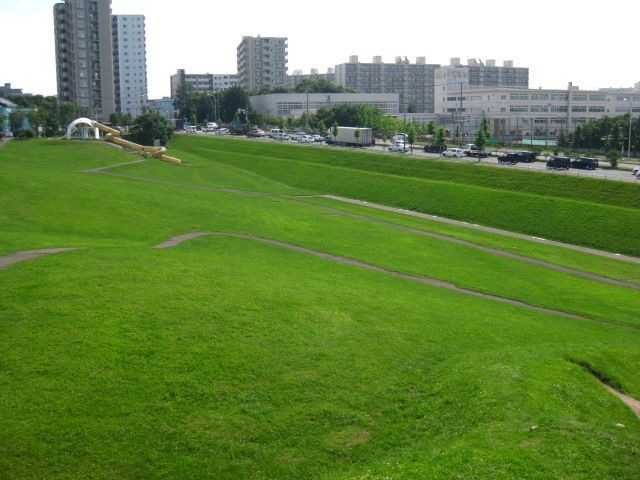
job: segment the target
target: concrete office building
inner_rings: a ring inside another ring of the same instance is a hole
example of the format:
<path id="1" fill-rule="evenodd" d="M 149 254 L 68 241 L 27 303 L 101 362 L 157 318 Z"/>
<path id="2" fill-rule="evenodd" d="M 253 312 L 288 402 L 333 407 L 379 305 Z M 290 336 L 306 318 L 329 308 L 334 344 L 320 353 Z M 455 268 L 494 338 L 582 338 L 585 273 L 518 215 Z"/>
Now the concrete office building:
<path id="1" fill-rule="evenodd" d="M 287 37 L 256 37 L 244 36 L 237 48 L 237 63 L 238 85 L 247 91 L 257 91 L 264 87 L 284 86 L 287 73 Z"/>
<path id="2" fill-rule="evenodd" d="M 184 69 L 178 69 L 176 74 L 170 76 L 170 90 L 172 98 L 176 98 L 179 86 L 184 84 L 191 85 L 195 91 L 204 93 L 217 92 L 237 85 L 239 77 L 235 74 L 187 74 Z"/>
<path id="3" fill-rule="evenodd" d="M 112 38 L 114 62 L 115 96 L 116 110 L 123 114 L 129 114 L 134 118 L 144 112 L 147 96 L 146 40 L 145 35 L 145 17 L 141 15 L 112 15 Z"/>
<path id="4" fill-rule="evenodd" d="M 331 67 L 332 68 L 328 68 L 326 73 L 322 74 L 318 72 L 318 69 L 312 68 L 309 74 L 305 74 L 300 70 L 295 70 L 292 74 L 285 77 L 285 86 L 289 88 L 294 88 L 298 86 L 302 81 L 307 80 L 324 80 L 336 83 L 335 73 L 335 69 Z"/>
<path id="5" fill-rule="evenodd" d="M 72 102 L 79 106 L 87 108 L 89 116 L 100 121 L 108 121 L 109 115 L 115 111 L 115 91 L 114 62 L 112 45 L 111 0 L 66 0 L 54 5 L 54 21 L 58 99 L 63 102 Z"/>
<path id="6" fill-rule="evenodd" d="M 500 86 L 522 88 L 529 88 L 529 69 L 522 67 L 514 67 L 512 59 L 504 61 L 502 66 L 496 66 L 496 61 L 492 59 L 487 60 L 484 62 L 478 59 L 468 59 L 467 65 L 462 65 L 459 58 L 451 58 L 449 66 L 443 66 L 436 70 L 436 85 L 446 85 L 449 89 L 453 91 L 460 88 L 460 84 L 463 83 L 463 88 L 470 87 L 496 87 Z"/>
<path id="7" fill-rule="evenodd" d="M 4 86 L 0 86 L 0 96 L 5 95 L 30 95 L 28 94 L 24 94 L 22 89 L 20 89 L 12 88 L 11 83 L 4 83 Z"/>
<path id="8" fill-rule="evenodd" d="M 160 115 L 170 120 L 175 118 L 175 114 L 174 99 L 169 97 L 164 97 L 160 99 L 149 99 L 147 103 L 147 107 L 150 111 L 154 111 Z"/>
<path id="9" fill-rule="evenodd" d="M 305 113 L 313 114 L 323 107 L 330 107 L 341 104 L 364 104 L 376 106 L 382 110 L 385 115 L 398 115 L 399 109 L 399 93 L 377 93 L 373 94 L 357 93 L 282 93 L 251 96 L 249 99 L 252 107 L 257 112 L 280 118 L 286 118 L 290 116 L 298 117 Z"/>
<path id="10" fill-rule="evenodd" d="M 360 63 L 357 56 L 351 56 L 348 63 L 336 65 L 335 70 L 336 83 L 341 86 L 352 88 L 364 93 L 398 93 L 400 100 L 400 112 L 433 112 L 434 105 L 433 101 L 435 77 L 435 72 L 440 65 L 426 63 L 425 57 L 418 57 L 413 65 L 406 58 L 396 57 L 395 63 L 383 63 L 380 56 L 373 57 L 372 63 Z"/>
<path id="11" fill-rule="evenodd" d="M 574 130 L 578 125 L 606 116 L 624 115 L 631 111 L 634 118 L 640 116 L 640 91 L 631 89 L 623 91 L 612 89 L 605 89 L 585 91 L 569 83 L 567 89 L 534 89 L 501 87 L 487 88 L 465 88 L 462 93 L 448 90 L 446 85 L 440 85 L 436 90 L 435 112 L 438 117 L 438 122 L 453 133 L 457 124 L 463 136 L 473 137 L 477 131 L 483 118 L 487 118 L 493 136 L 502 141 L 544 142 L 557 139 L 561 132 L 568 133 Z"/>

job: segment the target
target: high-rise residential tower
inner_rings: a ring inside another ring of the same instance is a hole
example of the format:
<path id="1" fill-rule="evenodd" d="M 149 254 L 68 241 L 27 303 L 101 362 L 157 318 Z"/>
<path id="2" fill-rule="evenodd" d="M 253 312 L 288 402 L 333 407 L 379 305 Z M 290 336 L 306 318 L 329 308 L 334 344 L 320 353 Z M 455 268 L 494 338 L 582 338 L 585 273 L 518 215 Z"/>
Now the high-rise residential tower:
<path id="1" fill-rule="evenodd" d="M 244 36 L 237 49 L 238 86 L 246 90 L 255 91 L 263 87 L 284 86 L 287 73 L 287 37 L 256 37 Z"/>
<path id="2" fill-rule="evenodd" d="M 141 15 L 112 15 L 112 35 L 115 88 L 115 96 L 116 110 L 123 114 L 129 114 L 134 118 L 142 113 L 146 105 L 147 93 L 146 47 L 145 34 L 145 17 Z"/>
<path id="3" fill-rule="evenodd" d="M 111 0 L 66 0 L 54 5 L 54 23 L 56 54 L 58 95 L 60 101 L 72 102 L 79 106 L 87 108 L 89 116 L 97 120 L 106 121 L 115 110 L 115 93 L 114 62 L 112 42 Z"/>

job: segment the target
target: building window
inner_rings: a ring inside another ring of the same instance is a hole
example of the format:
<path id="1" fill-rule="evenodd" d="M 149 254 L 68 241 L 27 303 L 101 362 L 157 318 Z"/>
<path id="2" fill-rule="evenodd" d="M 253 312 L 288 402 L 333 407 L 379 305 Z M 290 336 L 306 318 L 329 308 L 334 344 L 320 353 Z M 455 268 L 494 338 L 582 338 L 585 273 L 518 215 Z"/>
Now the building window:
<path id="1" fill-rule="evenodd" d="M 549 95 L 547 94 L 538 93 L 534 94 L 531 94 L 531 100 L 534 101 L 548 101 L 549 99 Z"/>

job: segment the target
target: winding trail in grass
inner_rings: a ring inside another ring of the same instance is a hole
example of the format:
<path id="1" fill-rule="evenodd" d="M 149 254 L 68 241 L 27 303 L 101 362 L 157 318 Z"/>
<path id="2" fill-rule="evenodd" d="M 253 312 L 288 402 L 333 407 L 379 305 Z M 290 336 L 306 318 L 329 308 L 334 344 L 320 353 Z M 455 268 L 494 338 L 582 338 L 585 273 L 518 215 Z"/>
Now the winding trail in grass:
<path id="1" fill-rule="evenodd" d="M 640 417 L 640 401 L 619 391 L 603 382 L 601 382 L 604 387 L 611 393 L 618 398 L 632 410 L 639 419 Z"/>
<path id="2" fill-rule="evenodd" d="M 341 214 L 341 215 L 384 225 L 393 228 L 454 243 L 498 255 L 541 266 L 577 276 L 636 290 L 640 290 L 640 285 L 595 274 L 586 272 L 545 261 L 481 245 L 446 235 L 409 227 L 367 216 L 353 213 L 338 209 L 305 202 L 304 198 L 322 198 L 391 212 L 478 230 L 510 237 L 551 245 L 600 256 L 640 264 L 640 258 L 637 258 L 559 242 L 460 221 L 418 212 L 331 195 L 305 195 L 301 196 L 279 195 L 261 192 L 202 185 L 192 185 L 110 172 L 106 172 L 107 169 L 140 163 L 146 161 L 142 160 L 81 171 L 85 173 L 96 173 L 147 182 L 193 189 L 216 191 L 227 193 L 267 197 L 284 198 L 307 205 Z"/>
<path id="3" fill-rule="evenodd" d="M 315 197 L 325 198 L 352 204 L 396 213 L 463 227 L 526 240 L 565 248 L 591 254 L 640 264 L 640 258 L 614 253 L 604 251 L 555 241 L 538 237 L 512 232 L 494 228 L 446 218 L 414 211 L 393 207 L 332 195 L 318 195 Z"/>
<path id="4" fill-rule="evenodd" d="M 432 278 L 413 275 L 385 269 L 381 267 L 345 257 L 330 254 L 273 239 L 258 236 L 225 232 L 191 232 L 177 235 L 150 248 L 161 249 L 175 247 L 188 240 L 203 236 L 224 236 L 252 240 L 274 245 L 299 252 L 309 254 L 343 264 L 354 266 L 424 284 L 443 288 L 460 293 L 480 298 L 492 300 L 507 304 L 568 318 L 614 326 L 635 329 L 640 328 L 635 325 L 631 325 L 590 318 L 558 310 L 550 309 L 503 297 L 483 293 L 459 287 L 452 283 Z"/>
<path id="5" fill-rule="evenodd" d="M 66 251 L 75 250 L 75 248 L 52 248 L 50 249 L 43 249 L 31 250 L 15 252 L 15 253 L 3 256 L 0 256 L 0 269 L 3 269 L 13 264 L 32 259 L 45 255 L 53 254 L 62 252 Z"/>
<path id="6" fill-rule="evenodd" d="M 333 209 L 329 207 L 322 207 L 344 215 L 380 224 L 401 230 L 446 241 L 498 255 L 570 274 L 619 286 L 640 290 L 640 285 L 595 274 L 586 272 L 545 261 L 481 245 L 446 235 L 427 231 L 393 223 L 365 215 L 355 214 L 338 209 Z M 349 203 L 362 204 L 383 210 L 403 214 L 416 214 L 421 218 L 439 221 L 464 227 L 471 226 L 462 222 L 400 209 L 348 199 L 342 199 Z M 578 246 L 563 244 L 551 241 L 547 241 L 543 243 L 555 244 L 562 247 L 585 251 L 589 253 L 598 252 L 612 258 L 623 260 L 627 258 L 640 263 L 640 259 L 587 249 Z M 528 240 L 535 238 L 511 232 L 496 231 L 490 227 L 484 227 L 476 225 L 477 229 Z M 319 198 L 335 199 L 336 197 L 324 195 Z"/>

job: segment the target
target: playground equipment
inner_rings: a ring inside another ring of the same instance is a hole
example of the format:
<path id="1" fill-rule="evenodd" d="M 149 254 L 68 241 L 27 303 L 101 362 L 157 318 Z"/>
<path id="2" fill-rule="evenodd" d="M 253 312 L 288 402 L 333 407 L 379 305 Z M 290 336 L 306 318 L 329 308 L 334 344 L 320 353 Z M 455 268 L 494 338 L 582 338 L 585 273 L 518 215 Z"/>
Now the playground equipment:
<path id="1" fill-rule="evenodd" d="M 172 164 L 181 164 L 181 160 L 177 158 L 166 155 L 166 147 L 144 146 L 122 139 L 120 131 L 102 124 L 96 121 L 86 118 L 78 118 L 69 124 L 67 131 L 66 138 L 71 140 L 71 135 L 79 130 L 83 139 L 88 139 L 90 135 L 90 130 L 93 130 L 93 135 L 96 140 L 100 140 L 100 131 L 105 132 L 104 140 L 113 143 L 130 148 L 135 151 L 151 155 L 153 157 Z"/>

